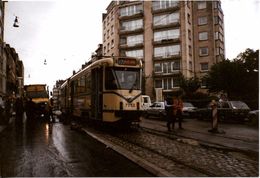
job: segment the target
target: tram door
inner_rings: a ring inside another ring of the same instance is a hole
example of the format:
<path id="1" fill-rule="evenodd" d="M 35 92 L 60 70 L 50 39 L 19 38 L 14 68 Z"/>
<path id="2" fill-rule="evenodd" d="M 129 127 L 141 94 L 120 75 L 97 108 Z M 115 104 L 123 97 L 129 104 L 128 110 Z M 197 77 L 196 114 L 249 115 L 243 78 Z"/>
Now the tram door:
<path id="1" fill-rule="evenodd" d="M 102 118 L 102 98 L 103 83 L 102 80 L 103 72 L 103 68 L 96 68 L 91 71 L 91 83 L 92 87 L 91 92 L 92 90 L 91 99 L 91 117 L 95 119 L 101 120 Z"/>

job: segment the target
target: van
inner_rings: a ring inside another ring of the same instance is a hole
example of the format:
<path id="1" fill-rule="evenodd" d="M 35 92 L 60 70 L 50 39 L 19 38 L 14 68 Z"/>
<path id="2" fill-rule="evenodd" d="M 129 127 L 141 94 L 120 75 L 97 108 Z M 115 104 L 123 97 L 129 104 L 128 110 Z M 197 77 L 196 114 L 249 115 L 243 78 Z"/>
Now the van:
<path id="1" fill-rule="evenodd" d="M 143 110 L 147 110 L 151 105 L 151 101 L 150 96 L 146 95 L 142 95 L 141 98 L 141 106 Z"/>

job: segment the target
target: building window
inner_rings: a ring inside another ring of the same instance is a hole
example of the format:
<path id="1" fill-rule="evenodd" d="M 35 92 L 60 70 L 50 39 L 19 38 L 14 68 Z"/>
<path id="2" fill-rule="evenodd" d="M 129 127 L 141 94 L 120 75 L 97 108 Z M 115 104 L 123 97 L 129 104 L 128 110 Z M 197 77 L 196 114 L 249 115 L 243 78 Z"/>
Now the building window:
<path id="1" fill-rule="evenodd" d="M 140 3 L 140 5 L 136 5 L 125 7 L 120 9 L 120 15 L 121 17 L 125 16 L 129 16 L 137 14 L 143 11 L 143 7 Z"/>
<path id="2" fill-rule="evenodd" d="M 192 70 L 192 61 L 189 61 L 189 70 Z"/>
<path id="3" fill-rule="evenodd" d="M 154 66 L 154 72 L 157 73 L 170 74 L 180 70 L 180 60 L 176 60 L 173 62 L 167 62 L 155 63 Z"/>
<path id="4" fill-rule="evenodd" d="M 199 40 L 208 40 L 208 32 L 200 32 L 199 35 Z"/>
<path id="5" fill-rule="evenodd" d="M 191 31 L 192 30 L 188 29 L 188 37 L 191 41 Z"/>
<path id="6" fill-rule="evenodd" d="M 214 23 L 215 25 L 220 24 L 218 25 L 223 25 L 223 23 L 222 19 L 218 16 L 214 16 Z"/>
<path id="7" fill-rule="evenodd" d="M 123 30 L 130 31 L 138 29 L 143 28 L 143 19 L 140 19 L 131 21 L 125 22 L 123 22 L 121 28 Z"/>
<path id="8" fill-rule="evenodd" d="M 155 86 L 154 84 L 155 88 L 162 88 L 162 80 L 160 79 L 155 79 Z"/>
<path id="9" fill-rule="evenodd" d="M 190 44 L 189 47 L 189 55 L 192 56 L 192 48 Z"/>
<path id="10" fill-rule="evenodd" d="M 175 29 L 173 30 L 162 31 L 156 32 L 154 34 L 154 41 L 168 40 L 171 39 L 178 39 L 180 36 L 180 31 L 179 29 Z"/>
<path id="11" fill-rule="evenodd" d="M 111 22 L 114 18 L 114 11 L 111 11 Z"/>
<path id="12" fill-rule="evenodd" d="M 223 41 L 223 35 L 219 32 L 215 32 L 215 40 L 219 40 L 218 39 L 221 41 Z"/>
<path id="13" fill-rule="evenodd" d="M 206 79 L 201 79 L 201 88 L 207 88 L 207 83 Z"/>
<path id="14" fill-rule="evenodd" d="M 201 63 L 201 71 L 208 71 L 208 63 Z"/>
<path id="15" fill-rule="evenodd" d="M 198 1 L 197 4 L 198 5 L 198 9 L 205 9 L 207 6 L 206 2 L 207 3 L 206 1 Z"/>
<path id="16" fill-rule="evenodd" d="M 162 73 L 163 69 L 163 67 L 162 63 L 155 63 L 154 66 L 154 72 L 157 73 Z"/>
<path id="17" fill-rule="evenodd" d="M 200 47 L 199 50 L 199 55 L 202 56 L 207 56 L 208 54 L 208 47 Z"/>
<path id="18" fill-rule="evenodd" d="M 111 51 L 110 50 L 110 43 L 108 43 L 107 46 L 107 52 Z"/>
<path id="19" fill-rule="evenodd" d="M 114 26 L 112 24 L 111 29 L 111 36 L 114 32 Z"/>
<path id="20" fill-rule="evenodd" d="M 167 78 L 163 79 L 163 88 L 164 90 L 171 89 L 173 88 L 173 84 L 172 80 L 174 79 L 171 78 Z"/>
<path id="21" fill-rule="evenodd" d="M 172 72 L 177 71 L 181 70 L 180 69 L 180 60 L 174 60 L 176 61 L 172 62 L 171 63 Z"/>
<path id="22" fill-rule="evenodd" d="M 114 48 L 114 40 L 111 40 L 111 48 Z"/>
<path id="23" fill-rule="evenodd" d="M 188 22 L 190 25 L 191 23 L 191 17 L 189 13 L 187 14 Z"/>
<path id="24" fill-rule="evenodd" d="M 164 0 L 161 0 L 157 1 L 153 1 L 152 7 L 153 5 L 153 10 L 166 9 L 171 7 L 175 7 L 178 6 L 178 2 L 175 0 L 166 0 L 168 1 Z"/>
<path id="25" fill-rule="evenodd" d="M 207 24 L 207 17 L 205 16 L 203 17 L 199 17 L 198 20 L 198 25 L 203 25 Z"/>
<path id="26" fill-rule="evenodd" d="M 179 22 L 179 12 L 175 12 L 175 13 L 161 15 L 155 16 L 153 18 L 153 24 L 154 26 L 163 25 L 167 25 L 173 23 Z"/>
<path id="27" fill-rule="evenodd" d="M 175 87 L 179 87 L 180 86 L 180 82 L 178 78 L 173 78 L 172 82 L 173 81 L 172 87 L 174 88 Z"/>
<path id="28" fill-rule="evenodd" d="M 154 57 L 164 57 L 164 58 L 173 56 L 174 55 L 179 55 L 180 53 L 180 45 L 172 45 L 170 46 L 158 47 L 154 48 Z"/>

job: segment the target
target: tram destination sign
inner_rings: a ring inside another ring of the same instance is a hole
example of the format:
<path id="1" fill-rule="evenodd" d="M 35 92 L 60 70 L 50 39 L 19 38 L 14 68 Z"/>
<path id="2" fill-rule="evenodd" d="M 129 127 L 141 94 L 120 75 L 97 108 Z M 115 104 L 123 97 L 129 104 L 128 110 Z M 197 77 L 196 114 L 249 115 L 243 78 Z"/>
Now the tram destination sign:
<path id="1" fill-rule="evenodd" d="M 117 61 L 119 65 L 128 65 L 135 66 L 137 63 L 136 59 L 130 58 L 118 58 L 118 61 Z"/>

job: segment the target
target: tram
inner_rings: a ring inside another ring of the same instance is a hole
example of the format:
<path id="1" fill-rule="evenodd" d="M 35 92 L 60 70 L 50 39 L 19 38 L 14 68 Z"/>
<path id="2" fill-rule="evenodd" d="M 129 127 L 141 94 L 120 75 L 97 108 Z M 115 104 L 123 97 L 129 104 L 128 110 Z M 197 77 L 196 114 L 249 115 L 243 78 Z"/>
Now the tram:
<path id="1" fill-rule="evenodd" d="M 141 104 L 141 93 L 142 65 L 142 61 L 139 59 L 128 57 L 112 57 L 110 58 L 104 58 L 96 61 L 90 64 L 83 69 L 72 76 L 63 83 L 60 87 L 60 106 L 62 113 L 66 114 L 70 116 L 77 117 L 84 119 L 90 119 L 110 123 L 121 122 L 131 123 L 140 121 L 140 117 L 142 113 Z"/>

